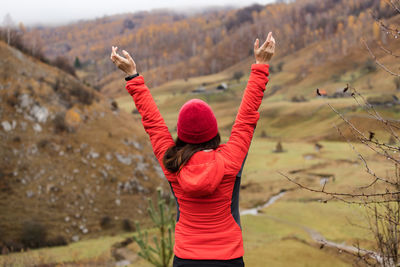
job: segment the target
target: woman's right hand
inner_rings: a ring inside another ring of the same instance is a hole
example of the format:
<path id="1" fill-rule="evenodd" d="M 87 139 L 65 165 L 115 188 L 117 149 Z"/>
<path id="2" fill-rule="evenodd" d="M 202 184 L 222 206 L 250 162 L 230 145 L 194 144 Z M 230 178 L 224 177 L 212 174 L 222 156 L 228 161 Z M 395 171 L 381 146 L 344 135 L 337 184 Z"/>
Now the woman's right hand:
<path id="1" fill-rule="evenodd" d="M 254 53 L 256 61 L 256 64 L 268 64 L 272 57 L 275 51 L 275 40 L 273 36 L 272 37 L 272 32 L 269 32 L 268 36 L 266 40 L 260 48 L 259 45 L 259 39 L 257 38 L 254 44 Z"/>

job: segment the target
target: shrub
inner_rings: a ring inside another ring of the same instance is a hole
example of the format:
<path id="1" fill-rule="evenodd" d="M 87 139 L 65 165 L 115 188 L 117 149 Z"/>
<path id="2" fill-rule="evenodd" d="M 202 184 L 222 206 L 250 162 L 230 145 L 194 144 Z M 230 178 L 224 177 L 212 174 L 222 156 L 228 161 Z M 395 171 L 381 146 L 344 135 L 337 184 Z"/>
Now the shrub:
<path id="1" fill-rule="evenodd" d="M 241 71 L 236 71 L 235 73 L 234 71 L 233 78 L 233 79 L 237 80 L 238 83 L 240 80 L 244 75 L 245 74 Z"/>
<path id="2" fill-rule="evenodd" d="M 275 73 L 275 68 L 272 64 L 269 68 L 269 72 L 272 74 L 273 73 Z"/>
<path id="3" fill-rule="evenodd" d="M 46 245 L 46 241 L 47 231 L 45 227 L 40 222 L 34 221 L 27 221 L 22 224 L 21 240 L 22 244 L 26 247 L 32 248 L 36 248 L 41 247 Z"/>
<path id="4" fill-rule="evenodd" d="M 18 98 L 20 94 L 20 92 L 19 91 L 15 91 L 10 95 L 9 95 L 7 99 L 7 103 L 12 107 L 14 107 L 18 105 L 19 103 Z"/>
<path id="5" fill-rule="evenodd" d="M 64 112 L 60 112 L 56 114 L 54 119 L 53 121 L 54 125 L 54 129 L 55 133 L 60 133 L 65 131 L 66 132 L 68 131 L 68 127 L 65 121 L 65 114 Z"/>
<path id="6" fill-rule="evenodd" d="M 119 110 L 118 103 L 114 100 L 112 100 L 111 103 L 111 110 L 114 111 L 118 111 Z"/>
<path id="7" fill-rule="evenodd" d="M 400 77 L 396 77 L 395 79 L 394 77 L 394 82 L 396 89 L 396 90 L 400 90 Z"/>
<path id="8" fill-rule="evenodd" d="M 260 137 L 263 138 L 267 138 L 268 136 L 265 130 L 262 130 Z"/>
<path id="9" fill-rule="evenodd" d="M 110 217 L 109 216 L 105 216 L 103 217 L 102 217 L 100 221 L 100 225 L 102 229 L 109 229 L 111 227 L 111 223 L 112 221 Z"/>
<path id="10" fill-rule="evenodd" d="M 378 96 L 372 96 L 367 98 L 367 102 L 372 105 L 377 106 L 391 106 L 396 104 L 396 102 L 392 95 L 382 95 Z"/>
<path id="11" fill-rule="evenodd" d="M 91 105 L 93 101 L 94 97 L 93 93 L 85 89 L 81 84 L 77 83 L 75 85 L 74 83 L 72 90 L 70 91 L 71 95 L 77 97 L 78 101 L 86 105 Z"/>
<path id="12" fill-rule="evenodd" d="M 282 71 L 284 64 L 284 62 L 279 62 L 277 65 L 277 71 L 280 72 Z"/>
<path id="13" fill-rule="evenodd" d="M 49 140 L 47 139 L 41 139 L 37 144 L 38 147 L 43 149 L 44 148 L 49 144 Z"/>
<path id="14" fill-rule="evenodd" d="M 50 247 L 55 246 L 63 246 L 68 245 L 68 243 L 65 237 L 61 235 L 58 235 L 48 240 L 46 245 Z"/>
<path id="15" fill-rule="evenodd" d="M 55 83 L 54 83 L 52 87 L 55 92 L 56 92 L 60 89 L 61 83 L 61 82 L 59 78 L 57 78 Z"/>
<path id="16" fill-rule="evenodd" d="M 8 249 L 9 252 L 21 252 L 24 248 L 23 244 L 19 242 L 13 241 L 8 241 L 3 246 L 2 250 L 4 249 L 5 253 Z"/>
<path id="17" fill-rule="evenodd" d="M 337 74 L 333 74 L 331 77 L 331 79 L 335 82 L 340 82 L 341 78 L 341 75 Z"/>
<path id="18" fill-rule="evenodd" d="M 294 96 L 291 98 L 291 102 L 305 102 L 308 100 L 302 95 L 298 96 Z"/>
<path id="19" fill-rule="evenodd" d="M 365 62 L 364 69 L 367 73 L 374 72 L 377 70 L 377 67 L 375 63 L 372 59 L 369 59 Z"/>
<path id="20" fill-rule="evenodd" d="M 62 56 L 57 56 L 55 60 L 51 62 L 51 65 L 55 66 L 60 69 L 63 70 L 68 73 L 74 76 L 76 76 L 75 70 L 73 66 L 69 63 L 68 59 Z"/>
<path id="21" fill-rule="evenodd" d="M 122 226 L 123 230 L 129 232 L 133 231 L 135 227 L 133 227 L 133 226 L 129 219 L 123 219 L 122 222 Z"/>

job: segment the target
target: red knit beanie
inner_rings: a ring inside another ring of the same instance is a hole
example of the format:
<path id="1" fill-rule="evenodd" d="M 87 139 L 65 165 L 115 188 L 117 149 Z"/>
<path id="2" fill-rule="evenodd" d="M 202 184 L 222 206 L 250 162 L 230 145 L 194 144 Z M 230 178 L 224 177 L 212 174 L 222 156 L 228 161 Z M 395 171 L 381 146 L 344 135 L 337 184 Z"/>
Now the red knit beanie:
<path id="1" fill-rule="evenodd" d="M 177 127 L 177 132 L 179 139 L 187 143 L 197 144 L 205 142 L 210 140 L 216 136 L 218 132 L 217 120 L 210 106 L 205 102 L 199 99 L 193 99 L 188 101 L 181 107 L 178 118 Z"/>

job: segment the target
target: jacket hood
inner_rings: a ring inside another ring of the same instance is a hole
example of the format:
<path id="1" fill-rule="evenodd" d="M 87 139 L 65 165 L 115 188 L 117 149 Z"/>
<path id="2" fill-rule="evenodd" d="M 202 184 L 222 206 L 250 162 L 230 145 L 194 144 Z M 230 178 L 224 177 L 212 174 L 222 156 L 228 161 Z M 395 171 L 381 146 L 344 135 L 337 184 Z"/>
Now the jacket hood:
<path id="1" fill-rule="evenodd" d="M 224 175 L 224 160 L 222 156 L 219 152 L 214 150 L 209 152 L 204 151 L 200 151 L 194 154 L 184 166 L 181 170 L 177 175 L 177 179 L 180 185 L 184 192 L 191 196 L 196 197 L 206 196 L 212 194 L 220 183 Z"/>

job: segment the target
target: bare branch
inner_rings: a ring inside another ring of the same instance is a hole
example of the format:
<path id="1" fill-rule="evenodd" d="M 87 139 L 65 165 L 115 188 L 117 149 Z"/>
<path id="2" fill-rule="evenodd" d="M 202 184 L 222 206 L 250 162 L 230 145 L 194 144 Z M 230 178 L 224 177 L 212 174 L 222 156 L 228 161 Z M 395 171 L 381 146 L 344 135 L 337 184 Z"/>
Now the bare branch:
<path id="1" fill-rule="evenodd" d="M 378 60 L 371 50 L 367 43 L 366 44 L 365 40 L 362 40 L 362 41 L 367 49 L 370 55 L 374 60 L 377 65 L 378 65 L 387 72 L 392 75 L 398 77 L 400 77 L 400 73 L 396 73 L 390 70 L 383 64 L 379 61 Z"/>

